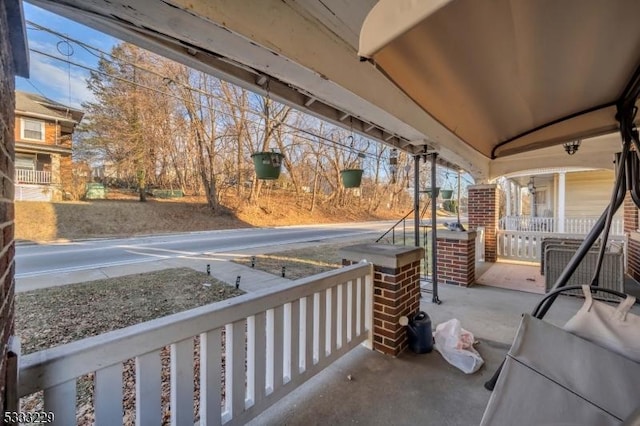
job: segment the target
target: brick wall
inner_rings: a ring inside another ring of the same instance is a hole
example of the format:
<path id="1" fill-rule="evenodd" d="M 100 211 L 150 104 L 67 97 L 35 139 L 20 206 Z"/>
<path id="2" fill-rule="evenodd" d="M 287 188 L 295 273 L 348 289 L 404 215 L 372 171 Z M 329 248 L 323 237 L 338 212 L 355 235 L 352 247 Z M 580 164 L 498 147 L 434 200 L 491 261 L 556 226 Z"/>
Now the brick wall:
<path id="1" fill-rule="evenodd" d="M 373 316 L 373 349 L 392 356 L 397 356 L 408 347 L 408 342 L 406 328 L 399 324 L 399 317 L 404 316 L 411 317 L 419 311 L 420 299 L 420 259 L 398 268 L 391 268 L 374 265 L 374 278 L 373 283 L 374 293 Z M 343 259 L 343 265 L 350 265 L 357 262 Z"/>
<path id="2" fill-rule="evenodd" d="M 11 44 L 9 40 L 9 25 L 5 7 L 0 6 L 0 183 L 0 317 L 0 405 L 4 406 L 7 354 L 7 344 L 9 337 L 13 332 L 14 306 L 14 227 L 13 223 L 14 215 L 13 197 L 14 115 L 15 96 L 14 89 L 14 72 L 12 60 Z"/>
<path id="3" fill-rule="evenodd" d="M 438 281 L 440 283 L 464 286 L 469 286 L 475 284 L 475 232 L 458 233 L 461 238 L 454 238 L 448 232 L 449 238 L 439 236 L 446 231 L 438 231 L 437 246 L 438 257 L 437 261 Z"/>
<path id="4" fill-rule="evenodd" d="M 496 233 L 498 225 L 498 216 L 499 212 L 498 207 L 499 195 L 497 185 L 491 184 L 489 185 L 476 185 L 468 187 L 468 224 L 470 229 L 473 230 L 480 226 L 485 228 L 484 239 L 485 237 L 485 261 L 494 263 L 497 259 L 497 240 Z"/>

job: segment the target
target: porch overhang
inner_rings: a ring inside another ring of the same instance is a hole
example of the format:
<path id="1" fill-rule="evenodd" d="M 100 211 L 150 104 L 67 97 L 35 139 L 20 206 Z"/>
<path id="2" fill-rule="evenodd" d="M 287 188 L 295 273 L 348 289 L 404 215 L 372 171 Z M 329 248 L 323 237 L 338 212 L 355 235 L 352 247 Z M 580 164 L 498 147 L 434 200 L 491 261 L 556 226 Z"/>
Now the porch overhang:
<path id="1" fill-rule="evenodd" d="M 29 60 L 28 45 L 26 33 L 26 29 L 22 4 L 22 0 L 4 0 L 1 6 L 4 7 L 8 22 L 10 23 L 9 34 L 9 39 L 11 43 L 11 49 L 13 66 L 16 75 L 25 78 L 29 78 Z"/>
<path id="2" fill-rule="evenodd" d="M 266 94 L 266 81 L 272 98 L 345 128 L 353 127 L 354 131 L 381 142 L 413 154 L 438 151 L 441 164 L 463 169 L 480 179 L 488 178 L 489 158 L 469 147 L 425 112 L 373 67 L 358 60 L 357 41 L 362 22 L 376 0 L 332 1 L 298 0 L 242 2 L 226 1 L 215 2 L 174 0 L 170 1 L 116 0 L 109 2 L 94 0 L 30 0 L 36 5 L 157 53 L 261 94 Z"/>
<path id="3" fill-rule="evenodd" d="M 493 159 L 613 132 L 619 127 L 616 116 L 622 106 L 628 110 L 637 102 L 640 59 L 640 27 L 634 22 L 640 11 L 640 3 L 633 0 L 623 0 L 614 3 L 595 0 L 570 0 L 559 2 L 544 2 L 521 0 L 498 0 L 487 3 L 470 0 L 442 1 L 381 0 L 368 15 L 361 32 L 359 55 L 370 60 L 425 111 L 470 146 Z"/>
<path id="4" fill-rule="evenodd" d="M 49 145 L 38 143 L 32 143 L 19 141 L 15 141 L 15 148 L 17 152 L 40 153 L 70 155 L 72 154 L 72 149 L 66 147 L 54 145 Z"/>

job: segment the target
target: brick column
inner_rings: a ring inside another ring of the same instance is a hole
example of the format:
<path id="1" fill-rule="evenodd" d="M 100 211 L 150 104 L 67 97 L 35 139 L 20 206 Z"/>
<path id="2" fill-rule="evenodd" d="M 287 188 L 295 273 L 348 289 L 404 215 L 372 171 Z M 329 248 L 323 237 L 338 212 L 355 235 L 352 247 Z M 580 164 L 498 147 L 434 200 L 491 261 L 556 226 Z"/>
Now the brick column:
<path id="1" fill-rule="evenodd" d="M 469 286 L 475 284 L 475 245 L 476 231 L 459 232 L 444 230 L 438 230 L 437 235 L 437 249 L 438 257 L 437 261 L 438 281 L 440 283 L 450 284 L 462 286 Z"/>
<path id="2" fill-rule="evenodd" d="M 627 273 L 636 280 L 640 282 L 640 235 L 637 231 L 640 225 L 638 219 L 638 209 L 628 192 L 623 203 L 623 223 L 625 235 L 626 235 L 628 240 L 627 247 Z"/>
<path id="3" fill-rule="evenodd" d="M 0 3 L 0 406 L 5 410 L 17 410 L 15 397 L 17 392 L 15 380 L 15 376 L 7 377 L 7 366 L 9 362 L 15 364 L 15 357 L 8 359 L 8 345 L 10 336 L 14 333 L 14 288 L 15 284 L 14 243 L 14 155 L 14 127 L 15 93 L 14 78 L 16 74 L 28 78 L 28 57 L 21 3 L 17 0 L 5 0 Z M 11 382 L 11 388 L 6 387 Z"/>
<path id="4" fill-rule="evenodd" d="M 346 247 L 340 250 L 343 265 L 349 265 L 365 259 L 374 264 L 373 339 L 373 349 L 389 355 L 396 356 L 405 350 L 408 346 L 406 329 L 398 323 L 401 316 L 411 317 L 419 311 L 420 299 L 420 264 L 424 254 L 424 249 L 419 247 L 408 247 L 380 244 L 362 244 Z"/>
<path id="5" fill-rule="evenodd" d="M 485 228 L 484 234 L 485 244 L 485 261 L 494 263 L 497 259 L 497 240 L 496 233 L 498 225 L 498 217 L 499 211 L 498 207 L 499 197 L 497 185 L 493 184 L 483 184 L 468 187 L 468 225 L 470 230 L 474 230 L 480 226 Z"/>

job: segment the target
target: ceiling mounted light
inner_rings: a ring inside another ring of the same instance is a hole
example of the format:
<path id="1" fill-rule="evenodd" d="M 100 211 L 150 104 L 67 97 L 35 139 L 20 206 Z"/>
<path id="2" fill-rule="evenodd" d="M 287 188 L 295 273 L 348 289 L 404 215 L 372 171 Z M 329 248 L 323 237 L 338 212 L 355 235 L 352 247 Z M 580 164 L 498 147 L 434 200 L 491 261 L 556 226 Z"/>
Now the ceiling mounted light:
<path id="1" fill-rule="evenodd" d="M 563 144 L 563 146 L 566 152 L 570 155 L 572 155 L 576 153 L 581 143 L 581 140 L 576 140 L 568 142 L 567 142 Z"/>
<path id="2" fill-rule="evenodd" d="M 531 177 L 529 182 L 528 183 L 527 187 L 529 191 L 530 194 L 535 194 L 536 188 L 534 182 L 534 177 Z"/>

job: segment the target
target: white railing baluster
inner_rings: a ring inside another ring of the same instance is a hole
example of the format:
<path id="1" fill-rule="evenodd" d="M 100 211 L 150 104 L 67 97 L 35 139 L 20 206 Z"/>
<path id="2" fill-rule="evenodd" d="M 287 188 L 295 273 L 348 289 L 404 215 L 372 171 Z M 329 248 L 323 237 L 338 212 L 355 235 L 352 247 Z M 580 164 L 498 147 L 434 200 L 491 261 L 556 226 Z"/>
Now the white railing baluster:
<path id="1" fill-rule="evenodd" d="M 330 311 L 329 309 L 330 317 L 330 336 L 328 348 L 329 353 L 333 353 L 336 351 L 338 344 L 338 335 L 337 337 L 338 329 L 338 308 L 337 306 L 338 302 L 337 287 L 333 287 L 330 289 Z"/>
<path id="2" fill-rule="evenodd" d="M 273 392 L 274 388 L 274 341 L 275 337 L 274 320 L 274 309 L 269 309 L 265 314 L 265 327 L 266 331 L 265 336 L 266 340 L 265 365 L 266 374 L 265 381 L 265 395 L 268 395 Z"/>
<path id="3" fill-rule="evenodd" d="M 349 320 L 349 342 L 353 340 L 356 336 L 356 330 L 357 322 L 356 317 L 358 300 L 356 296 L 356 292 L 357 280 L 351 280 L 348 285 L 348 292 L 350 309 L 348 314 Z"/>
<path id="4" fill-rule="evenodd" d="M 254 339 L 255 345 L 254 390 L 254 401 L 256 405 L 263 400 L 265 396 L 266 362 L 266 315 L 264 311 L 255 315 L 255 330 L 256 330 Z"/>
<path id="5" fill-rule="evenodd" d="M 364 326 L 363 325 L 362 319 L 364 316 L 364 312 L 362 304 L 360 302 L 362 299 L 362 292 L 364 284 L 360 276 L 356 282 L 355 291 L 354 295 L 355 295 L 357 301 L 356 318 L 356 336 L 360 336 L 362 334 Z"/>
<path id="6" fill-rule="evenodd" d="M 327 312 L 327 290 L 324 290 L 319 293 L 318 318 L 318 325 L 319 329 L 318 338 L 318 355 L 317 362 L 321 361 L 326 357 L 327 353 Z"/>
<path id="7" fill-rule="evenodd" d="M 367 308 L 368 304 L 367 299 L 367 283 L 365 278 L 362 277 L 359 279 L 360 283 L 360 300 L 359 305 L 361 306 L 360 313 L 360 319 L 361 329 L 360 335 L 366 332 L 368 327 L 367 320 Z"/>
<path id="8" fill-rule="evenodd" d="M 366 275 L 361 278 L 365 286 L 365 298 L 364 302 L 365 316 L 365 329 L 368 331 L 366 345 L 369 349 L 373 349 L 373 280 L 373 268 L 374 267 L 370 266 L 371 273 Z"/>
<path id="9" fill-rule="evenodd" d="M 315 303 L 315 293 L 306 297 L 305 298 L 305 339 L 304 343 L 305 347 L 305 354 L 304 361 L 305 371 L 308 371 L 314 363 L 314 350 L 315 344 L 314 321 L 315 311 L 314 307 Z"/>
<path id="10" fill-rule="evenodd" d="M 136 368 L 136 425 L 141 426 L 156 426 L 162 423 L 161 398 L 161 368 L 160 349 L 137 357 L 135 362 Z"/>
<path id="11" fill-rule="evenodd" d="M 231 328 L 232 338 L 232 347 L 231 356 L 233 360 L 231 369 L 232 389 L 232 418 L 236 420 L 245 409 L 246 389 L 246 379 L 245 366 L 246 356 L 245 352 L 246 322 L 244 319 L 233 323 Z M 228 357 L 226 362 L 229 362 Z"/>
<path id="12" fill-rule="evenodd" d="M 283 385 L 283 362 L 284 364 L 283 351 L 284 311 L 284 306 L 279 306 L 274 309 L 274 349 L 273 347 L 274 355 L 274 378 L 273 387 L 274 391 Z"/>
<path id="13" fill-rule="evenodd" d="M 225 394 L 224 403 L 224 408 L 222 416 L 224 423 L 231 419 L 233 415 L 233 371 L 234 367 L 233 350 L 233 324 L 225 324 L 224 341 L 224 396 Z"/>
<path id="14" fill-rule="evenodd" d="M 52 412 L 55 414 L 54 425 L 59 425 L 63 426 L 76 424 L 76 379 L 69 381 L 44 390 L 44 412 Z"/>
<path id="15" fill-rule="evenodd" d="M 215 330 L 200 334 L 200 425 L 204 426 L 209 425 L 215 426 L 221 424 L 221 335 L 221 329 L 215 329 Z"/>
<path id="16" fill-rule="evenodd" d="M 292 336 L 291 323 L 291 305 L 292 304 L 288 303 L 283 306 L 283 328 L 282 332 L 283 336 L 283 384 L 287 384 L 291 377 L 291 363 L 292 349 L 291 340 Z"/>
<path id="17" fill-rule="evenodd" d="M 300 374 L 300 337 L 301 333 L 300 314 L 300 299 L 291 302 L 291 319 L 290 328 L 291 332 L 290 347 L 291 354 L 290 357 L 289 380 L 292 380 Z"/>
<path id="18" fill-rule="evenodd" d="M 340 319 L 339 324 L 339 342 L 338 347 L 341 348 L 345 347 L 347 342 L 347 336 L 348 324 L 347 320 L 348 314 L 347 287 L 347 283 L 339 285 L 339 301 L 338 303 L 340 315 L 339 316 Z"/>
<path id="19" fill-rule="evenodd" d="M 96 371 L 95 378 L 94 402 L 95 406 L 95 423 L 97 426 L 106 425 L 121 424 L 123 419 L 123 398 L 122 363 L 117 364 Z"/>
<path id="20" fill-rule="evenodd" d="M 170 347 L 170 377 L 171 389 L 170 393 L 171 415 L 171 422 L 172 426 L 176 426 L 190 424 L 194 423 L 193 413 L 194 405 L 194 374 L 193 367 L 194 355 L 193 338 L 189 338 L 173 344 Z"/>

